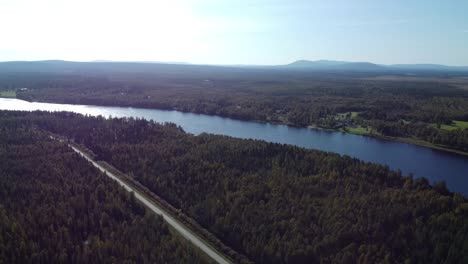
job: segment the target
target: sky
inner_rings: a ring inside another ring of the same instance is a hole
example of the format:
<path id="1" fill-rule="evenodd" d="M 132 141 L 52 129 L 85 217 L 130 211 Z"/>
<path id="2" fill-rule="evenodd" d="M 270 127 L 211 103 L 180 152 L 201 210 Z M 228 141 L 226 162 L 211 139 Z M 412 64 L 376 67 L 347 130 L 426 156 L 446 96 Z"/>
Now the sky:
<path id="1" fill-rule="evenodd" d="M 286 64 L 300 59 L 313 60 L 325 59 L 330 60 L 365 61 L 383 64 L 414 63 L 432 63 L 452 65 L 468 65 L 468 1 L 464 0 L 257 0 L 81 0 L 74 1 L 60 0 L 0 0 L 0 61 L 57 59 L 79 61 L 103 60 L 184 62 L 202 64 L 246 64 L 269 65 Z"/>

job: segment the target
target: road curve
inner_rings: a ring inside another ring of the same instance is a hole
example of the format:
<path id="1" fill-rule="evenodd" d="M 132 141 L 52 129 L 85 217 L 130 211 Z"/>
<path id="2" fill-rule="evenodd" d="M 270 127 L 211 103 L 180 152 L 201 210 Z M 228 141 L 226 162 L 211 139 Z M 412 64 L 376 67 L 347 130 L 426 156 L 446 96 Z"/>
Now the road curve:
<path id="1" fill-rule="evenodd" d="M 217 251 L 206 242 L 200 238 L 193 232 L 170 215 L 163 209 L 145 197 L 140 194 L 136 189 L 130 186 L 121 180 L 114 174 L 109 171 L 100 165 L 80 150 L 73 146 L 69 145 L 72 149 L 91 163 L 97 168 L 101 171 L 106 173 L 109 177 L 116 181 L 128 191 L 134 192 L 136 198 L 142 202 L 145 206 L 155 213 L 162 216 L 165 221 L 184 237 L 190 241 L 196 246 L 210 257 L 217 262 L 221 264 L 227 264 L 231 263 L 229 260 Z"/>

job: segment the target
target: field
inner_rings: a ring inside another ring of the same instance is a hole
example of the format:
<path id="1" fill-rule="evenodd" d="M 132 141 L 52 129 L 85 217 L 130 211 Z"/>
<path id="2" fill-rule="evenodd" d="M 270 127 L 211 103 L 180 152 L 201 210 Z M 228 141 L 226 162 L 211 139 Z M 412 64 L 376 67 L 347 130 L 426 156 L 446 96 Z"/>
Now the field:
<path id="1" fill-rule="evenodd" d="M 341 130 L 339 131 L 346 132 L 354 134 L 362 135 L 369 134 L 369 132 L 368 128 L 360 126 L 356 127 L 347 127 L 343 129 L 339 129 Z"/>
<path id="2" fill-rule="evenodd" d="M 466 121 L 454 121 L 455 126 L 462 129 L 467 129 L 468 127 L 468 122 Z"/>
<path id="3" fill-rule="evenodd" d="M 9 90 L 7 91 L 0 91 L 0 97 L 7 98 L 16 98 L 16 91 Z"/>
<path id="4" fill-rule="evenodd" d="M 467 129 L 468 127 L 468 122 L 466 121 L 460 121 L 454 120 L 451 125 L 442 124 L 439 129 L 447 131 L 451 131 L 461 129 Z M 437 124 L 430 124 L 434 127 L 437 127 Z"/>

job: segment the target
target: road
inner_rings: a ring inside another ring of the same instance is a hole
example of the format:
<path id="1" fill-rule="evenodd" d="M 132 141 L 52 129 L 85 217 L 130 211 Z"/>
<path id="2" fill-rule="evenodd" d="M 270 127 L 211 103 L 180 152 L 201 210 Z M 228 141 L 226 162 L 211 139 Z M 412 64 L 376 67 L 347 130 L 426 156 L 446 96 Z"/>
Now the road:
<path id="1" fill-rule="evenodd" d="M 69 145 L 72 149 L 83 157 L 91 163 L 97 168 L 101 171 L 106 173 L 109 177 L 116 181 L 128 191 L 130 192 L 134 192 L 136 198 L 142 202 L 145 206 L 155 213 L 162 216 L 165 221 L 184 237 L 193 243 L 197 247 L 218 263 L 222 264 L 226 264 L 231 263 L 227 258 L 217 251 L 205 241 L 200 238 L 192 231 L 184 225 L 174 218 L 167 212 L 163 209 L 142 195 L 134 188 L 130 186 L 118 178 L 117 176 L 106 169 L 93 160 L 80 150 L 73 146 Z"/>

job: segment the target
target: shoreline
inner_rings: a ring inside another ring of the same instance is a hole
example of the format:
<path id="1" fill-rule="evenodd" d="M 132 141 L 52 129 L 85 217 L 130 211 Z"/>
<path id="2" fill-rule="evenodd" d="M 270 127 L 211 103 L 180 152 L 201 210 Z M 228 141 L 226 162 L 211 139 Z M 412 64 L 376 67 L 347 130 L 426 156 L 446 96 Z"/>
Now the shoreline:
<path id="1" fill-rule="evenodd" d="M 309 125 L 305 127 L 288 124 L 279 122 L 275 122 L 259 121 L 255 120 L 254 122 L 276 124 L 285 125 L 297 128 L 304 128 L 324 131 L 331 132 L 338 132 L 360 136 L 368 137 L 388 141 L 398 142 L 413 145 L 419 146 L 432 149 L 451 153 L 464 156 L 468 156 L 468 152 L 463 151 L 455 149 L 445 146 L 437 145 L 417 138 L 403 137 L 393 137 L 380 135 L 376 134 L 362 133 L 355 133 L 338 129 L 321 127 L 319 126 Z"/>
<path id="2" fill-rule="evenodd" d="M 301 128 L 318 130 L 330 132 L 338 132 L 345 133 L 353 135 L 375 138 L 383 140 L 403 143 L 432 149 L 446 152 L 463 156 L 468 156 L 468 152 L 463 151 L 444 146 L 437 145 L 420 139 L 415 138 L 393 137 L 374 134 L 365 133 L 363 134 L 350 132 L 348 131 L 343 131 L 339 129 L 322 127 L 314 125 L 302 126 L 297 125 L 289 123 L 278 121 L 271 121 L 251 119 L 242 119 L 224 115 L 220 115 L 196 112 L 182 111 L 178 109 L 167 109 L 143 106 L 138 106 L 103 104 L 98 105 L 94 104 L 88 104 L 68 102 L 41 101 L 37 101 L 24 99 L 20 97 L 5 99 L 16 99 L 25 101 L 30 102 L 63 104 L 80 105 L 88 105 L 110 107 L 130 107 L 146 109 L 152 109 L 166 111 L 176 111 L 184 113 L 188 113 L 211 116 L 215 116 L 224 118 L 228 118 L 234 120 L 248 122 L 253 122 L 263 124 L 282 125 L 295 128 Z"/>

